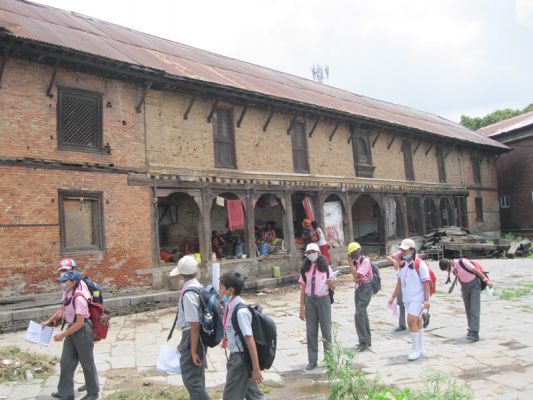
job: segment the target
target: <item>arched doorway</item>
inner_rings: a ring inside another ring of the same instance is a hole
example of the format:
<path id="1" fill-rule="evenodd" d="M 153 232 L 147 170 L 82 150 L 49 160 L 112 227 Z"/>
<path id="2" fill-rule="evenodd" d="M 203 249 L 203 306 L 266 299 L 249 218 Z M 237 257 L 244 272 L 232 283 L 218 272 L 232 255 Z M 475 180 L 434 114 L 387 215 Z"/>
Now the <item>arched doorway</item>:
<path id="1" fill-rule="evenodd" d="M 192 197 L 185 193 L 177 192 L 164 197 L 158 198 L 158 225 L 160 256 L 163 261 L 168 262 L 176 262 L 183 256 L 189 254 L 199 253 L 199 237 L 201 218 L 198 206 Z"/>
<path id="2" fill-rule="evenodd" d="M 440 214 L 443 228 L 445 226 L 451 226 L 454 224 L 453 211 L 449 201 L 447 198 L 441 198 L 440 203 Z"/>
<path id="3" fill-rule="evenodd" d="M 368 195 L 361 195 L 355 202 L 352 207 L 352 220 L 354 236 L 354 240 L 360 243 L 364 248 L 366 253 L 382 254 L 385 249 L 384 231 L 380 206 L 375 199 Z"/>
<path id="4" fill-rule="evenodd" d="M 346 228 L 345 219 L 346 214 L 343 203 L 337 195 L 329 195 L 326 199 L 323 205 L 324 225 L 322 228 L 325 234 L 329 246 L 335 248 L 344 246 L 346 242 L 345 238 L 348 238 L 348 232 Z"/>
<path id="5" fill-rule="evenodd" d="M 434 199 L 430 198 L 425 198 L 424 201 L 425 226 L 425 233 L 431 232 L 435 229 L 439 227 L 439 218 L 438 211 Z"/>
<path id="6" fill-rule="evenodd" d="M 272 193 L 265 193 L 260 196 L 257 201 L 254 208 L 255 243 L 258 247 L 264 243 L 269 244 L 269 253 L 279 253 L 286 252 L 285 239 L 285 233 L 284 212 L 283 205 L 279 197 Z"/>
<path id="7" fill-rule="evenodd" d="M 238 195 L 228 192 L 218 194 L 217 197 L 225 199 L 223 205 L 214 197 L 210 213 L 211 229 L 211 250 L 217 254 L 217 258 L 224 260 L 230 259 L 234 259 L 243 254 L 250 255 L 255 255 L 255 248 L 251 251 L 247 248 L 248 238 L 248 232 L 246 228 L 246 216 L 244 208 Z M 243 218 L 243 225 L 231 230 L 228 218 L 228 209 L 230 206 L 228 200 L 238 201 L 237 206 L 240 204 L 240 208 Z"/>

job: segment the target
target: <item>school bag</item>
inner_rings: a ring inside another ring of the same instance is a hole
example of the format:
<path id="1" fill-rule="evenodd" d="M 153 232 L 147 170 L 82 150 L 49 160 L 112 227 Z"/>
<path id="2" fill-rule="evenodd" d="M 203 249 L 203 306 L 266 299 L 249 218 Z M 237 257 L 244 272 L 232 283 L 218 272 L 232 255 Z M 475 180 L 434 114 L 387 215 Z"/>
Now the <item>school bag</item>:
<path id="1" fill-rule="evenodd" d="M 109 311 L 104 307 L 102 303 L 96 302 L 90 298 L 85 300 L 87 300 L 89 312 L 89 318 L 93 325 L 93 341 L 99 341 L 105 339 L 107 335 L 109 329 L 111 316 Z M 75 309 L 75 299 L 81 296 L 85 298 L 82 292 L 76 292 L 73 297 L 72 300 Z"/>
<path id="2" fill-rule="evenodd" d="M 252 321 L 251 325 L 254 339 L 257 351 L 260 370 L 269 369 L 272 365 L 275 358 L 277 343 L 277 335 L 276 324 L 268 315 L 264 314 L 262 306 L 258 305 L 248 305 L 240 302 L 235 308 L 231 317 L 232 326 L 244 347 L 249 370 L 252 370 L 252 361 L 241 330 L 238 323 L 237 313 L 239 309 L 246 308 L 249 310 L 252 316 Z"/>
<path id="3" fill-rule="evenodd" d="M 188 292 L 193 292 L 198 295 L 200 302 L 200 311 L 201 317 L 199 334 L 201 340 L 204 345 L 212 348 L 217 346 L 222 341 L 223 335 L 222 309 L 219 296 L 213 285 L 209 285 L 204 288 L 194 287 L 186 289 L 182 294 L 182 298 Z M 167 339 L 167 342 L 171 338 L 176 325 L 179 309 L 178 310 L 175 319 Z M 181 304 L 181 310 L 183 310 L 183 304 Z"/>
<path id="4" fill-rule="evenodd" d="M 485 290 L 487 286 L 487 282 L 485 282 L 481 279 L 473 272 L 464 266 L 463 259 L 458 259 L 459 263 L 462 268 L 468 273 L 476 275 L 476 277 L 479 281 L 480 283 L 481 291 Z M 487 273 L 488 275 L 488 271 L 485 271 L 481 265 L 475 261 L 471 260 L 469 260 L 480 272 L 488 278 Z"/>
<path id="5" fill-rule="evenodd" d="M 380 275 L 379 268 L 374 262 L 371 262 L 371 266 L 373 275 L 372 280 L 371 278 L 370 283 L 374 295 L 378 293 L 381 288 L 381 279 Z"/>
<path id="6" fill-rule="evenodd" d="M 328 288 L 328 295 L 330 299 L 330 304 L 333 304 L 334 302 L 334 292 L 333 290 Z M 301 275 L 305 285 L 306 283 L 306 276 L 302 271 L 301 274 Z M 326 271 L 326 279 L 329 279 L 329 267 Z"/>
<path id="7" fill-rule="evenodd" d="M 103 304 L 103 300 L 102 289 L 100 285 L 93 281 L 87 276 L 83 276 L 83 280 L 86 284 L 91 294 L 92 300 L 93 302 Z"/>
<path id="8" fill-rule="evenodd" d="M 433 271 L 427 266 L 429 271 L 430 281 L 430 287 L 429 285 L 430 292 L 430 296 L 431 296 L 435 293 L 436 289 L 436 284 L 437 278 Z M 420 276 L 419 268 L 420 266 L 420 262 L 423 260 L 419 257 L 416 257 L 414 265 L 416 271 L 419 276 Z M 402 261 L 401 266 L 405 265 L 406 264 Z"/>

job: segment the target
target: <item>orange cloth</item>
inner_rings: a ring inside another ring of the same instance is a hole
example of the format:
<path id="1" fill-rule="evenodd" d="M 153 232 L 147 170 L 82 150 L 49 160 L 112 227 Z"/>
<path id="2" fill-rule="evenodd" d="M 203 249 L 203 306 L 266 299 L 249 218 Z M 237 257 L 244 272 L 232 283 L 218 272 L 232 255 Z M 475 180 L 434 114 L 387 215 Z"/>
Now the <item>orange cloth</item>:
<path id="1" fill-rule="evenodd" d="M 243 229 L 245 225 L 244 224 L 244 216 L 242 203 L 240 199 L 238 200 L 226 200 L 227 204 L 228 214 L 228 228 L 232 231 L 239 229 Z"/>

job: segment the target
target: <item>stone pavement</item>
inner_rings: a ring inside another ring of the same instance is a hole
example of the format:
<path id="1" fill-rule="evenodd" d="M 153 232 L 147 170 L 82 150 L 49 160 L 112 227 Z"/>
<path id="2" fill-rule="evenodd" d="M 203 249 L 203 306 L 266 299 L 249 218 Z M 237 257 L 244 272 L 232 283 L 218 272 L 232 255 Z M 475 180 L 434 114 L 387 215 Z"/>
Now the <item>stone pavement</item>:
<path id="1" fill-rule="evenodd" d="M 444 283 L 445 278 L 434 261 L 431 265 L 438 278 L 436 295 L 432 299 L 430 324 L 426 332 L 426 357 L 410 363 L 405 358 L 411 348 L 408 332 L 393 333 L 397 321 L 386 312 L 386 303 L 393 289 L 396 273 L 390 268 L 381 269 L 383 289 L 371 301 L 369 313 L 373 337 L 371 350 L 356 356 L 355 367 L 362 369 L 372 377 L 378 374 L 384 383 L 401 386 L 420 387 L 423 382 L 421 375 L 424 371 L 434 370 L 446 373 L 470 387 L 478 399 L 533 399 L 533 295 L 506 300 L 500 299 L 497 292 L 503 288 L 516 288 L 519 283 L 533 286 L 531 271 L 533 260 L 529 259 L 511 260 L 481 260 L 482 264 L 490 271 L 497 288 L 493 298 L 482 292 L 481 340 L 476 343 L 466 342 L 466 324 L 459 285 L 450 296 Z M 164 309 L 113 318 L 110 334 L 106 340 L 95 345 L 95 354 L 103 395 L 148 381 L 164 382 L 182 386 L 181 376 L 163 374 L 155 370 L 159 345 L 164 343 L 174 316 L 175 309 Z M 305 323 L 298 318 L 299 289 L 292 287 L 261 295 L 251 294 L 244 296 L 249 303 L 262 303 L 265 309 L 276 320 L 278 328 L 278 349 L 273 369 L 264 372 L 265 379 L 280 380 L 290 371 L 301 371 L 307 363 L 305 339 Z M 353 318 L 354 309 L 353 286 L 349 275 L 339 277 L 333 308 L 333 318 L 338 343 L 347 348 L 353 348 L 357 344 Z M 0 385 L 0 399 L 50 399 L 50 393 L 56 390 L 58 378 L 57 374 L 47 380 Z M 25 343 L 23 331 L 0 335 L 0 347 L 15 345 L 25 350 L 60 357 L 61 344 L 53 343 L 47 348 Z M 225 356 L 222 349 L 209 349 L 208 359 L 209 368 L 206 374 L 208 386 L 222 385 L 225 380 Z M 79 367 L 75 378 L 77 387 L 83 384 L 83 376 Z M 324 372 L 319 368 L 308 376 L 313 379 L 324 380 L 317 372 Z M 177 345 L 180 335 L 177 331 L 170 343 Z"/>

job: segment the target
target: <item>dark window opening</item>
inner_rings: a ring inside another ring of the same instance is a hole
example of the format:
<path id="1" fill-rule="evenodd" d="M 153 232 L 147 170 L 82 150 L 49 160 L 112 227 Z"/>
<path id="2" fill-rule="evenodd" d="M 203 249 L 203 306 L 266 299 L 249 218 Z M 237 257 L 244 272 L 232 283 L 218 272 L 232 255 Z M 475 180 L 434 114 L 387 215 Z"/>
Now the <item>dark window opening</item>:
<path id="1" fill-rule="evenodd" d="M 411 147 L 411 143 L 407 141 L 406 140 L 403 144 L 402 150 L 404 158 L 404 162 L 405 174 L 406 180 L 414 181 L 415 180 L 415 176 L 413 164 L 412 154 Z"/>
<path id="2" fill-rule="evenodd" d="M 414 236 L 422 234 L 422 210 L 420 198 L 411 197 L 407 197 L 406 200 L 407 209 L 408 233 L 409 236 Z"/>
<path id="3" fill-rule="evenodd" d="M 59 198 L 61 249 L 64 252 L 92 250 L 104 250 L 103 241 L 103 215 L 102 194 L 91 192 L 79 192 L 59 191 Z"/>
<path id="4" fill-rule="evenodd" d="M 447 180 L 446 175 L 446 169 L 444 152 L 442 147 L 438 147 L 437 150 L 437 162 L 438 170 L 439 182 L 444 184 Z"/>
<path id="5" fill-rule="evenodd" d="M 101 150 L 102 146 L 102 95 L 97 93 L 68 88 L 59 88 L 58 93 L 58 135 L 59 147 L 63 149 L 86 150 Z"/>
<path id="6" fill-rule="evenodd" d="M 472 158 L 472 167 L 474 183 L 479 184 L 481 184 L 481 177 L 480 166 L 480 162 L 479 158 Z"/>
<path id="7" fill-rule="evenodd" d="M 371 149 L 369 141 L 367 135 L 360 132 L 355 134 L 352 141 L 352 143 L 356 169 L 356 176 L 363 177 L 372 178 L 375 168 L 372 164 L 372 160 Z"/>
<path id="8" fill-rule="evenodd" d="M 233 124 L 232 112 L 229 110 L 217 108 L 214 112 L 212 118 L 214 143 L 215 163 L 215 167 L 226 168 L 236 168 L 235 146 Z"/>
<path id="9" fill-rule="evenodd" d="M 295 122 L 291 130 L 292 146 L 294 169 L 295 172 L 309 173 L 308 155 L 307 142 L 305 128 L 305 124 L 302 122 Z"/>
<path id="10" fill-rule="evenodd" d="M 476 222 L 483 222 L 483 204 L 482 199 L 481 197 L 477 197 L 476 199 L 475 197 L 475 204 L 476 218 Z"/>

